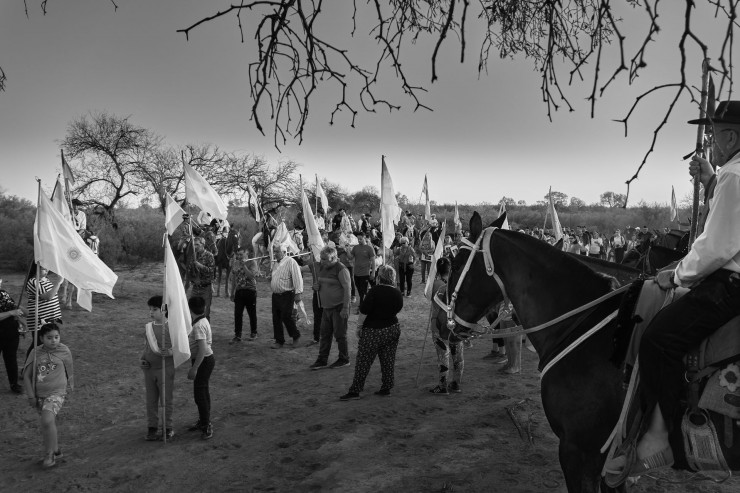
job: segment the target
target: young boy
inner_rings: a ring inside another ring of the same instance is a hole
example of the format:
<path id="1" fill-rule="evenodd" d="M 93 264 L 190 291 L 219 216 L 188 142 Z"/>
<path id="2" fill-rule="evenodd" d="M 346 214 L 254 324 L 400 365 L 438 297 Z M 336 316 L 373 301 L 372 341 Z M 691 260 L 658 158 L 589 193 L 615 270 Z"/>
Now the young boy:
<path id="1" fill-rule="evenodd" d="M 72 355 L 68 347 L 60 342 L 60 328 L 54 323 L 46 323 L 39 329 L 38 334 L 41 344 L 33 349 L 28 356 L 24 366 L 23 374 L 25 390 L 30 406 L 35 408 L 39 412 L 45 452 L 43 466 L 47 469 L 56 465 L 56 460 L 61 458 L 62 454 L 58 444 L 58 438 L 56 424 L 56 416 L 63 406 L 68 386 L 72 391 L 74 386 Z"/>
<path id="2" fill-rule="evenodd" d="M 163 302 L 162 296 L 153 296 L 147 302 L 150 318 L 153 320 L 145 325 L 145 348 L 140 360 L 140 366 L 143 371 L 146 394 L 146 403 L 148 432 L 145 438 L 148 441 L 156 441 L 161 439 L 158 429 L 158 407 L 163 395 L 162 387 L 164 383 L 164 398 L 165 416 L 162 428 L 168 440 L 173 438 L 174 434 L 172 419 L 173 405 L 173 393 L 175 374 L 174 360 L 172 354 L 172 345 L 165 312 L 161 309 Z M 164 381 L 162 370 L 164 364 Z"/>
<path id="3" fill-rule="evenodd" d="M 189 299 L 188 304 L 191 313 L 193 329 L 189 337 L 192 366 L 188 373 L 188 379 L 194 380 L 194 400 L 198 408 L 199 418 L 197 422 L 188 429 L 192 431 L 201 431 L 201 439 L 207 440 L 213 437 L 213 431 L 210 419 L 210 411 L 211 405 L 209 389 L 209 379 L 215 365 L 215 360 L 212 349 L 212 334 L 210 324 L 205 315 L 206 302 L 204 298 L 196 296 Z"/>

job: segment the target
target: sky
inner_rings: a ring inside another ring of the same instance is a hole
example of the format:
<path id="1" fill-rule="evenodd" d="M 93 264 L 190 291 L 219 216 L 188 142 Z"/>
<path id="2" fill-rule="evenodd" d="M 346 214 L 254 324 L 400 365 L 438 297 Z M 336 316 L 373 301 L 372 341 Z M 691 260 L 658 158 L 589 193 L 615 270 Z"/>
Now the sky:
<path id="1" fill-rule="evenodd" d="M 421 100 L 434 109 L 413 111 L 413 102 L 400 96 L 401 111 L 358 114 L 353 129 L 346 113 L 329 126 L 330 114 L 336 103 L 337 92 L 321 91 L 313 102 L 303 144 L 294 139 L 276 150 L 270 121 L 265 120 L 266 136 L 259 133 L 251 121 L 247 66 L 253 58 L 253 43 L 241 43 L 235 18 L 227 16 L 194 29 L 188 42 L 179 30 L 231 4 L 228 0 L 116 0 L 119 9 L 102 0 L 49 1 L 47 15 L 41 15 L 40 0 L 28 0 L 29 19 L 20 1 L 0 2 L 0 64 L 8 78 L 6 92 L 0 92 L 0 187 L 7 193 L 35 201 L 37 176 L 49 188 L 60 169 L 60 143 L 71 120 L 91 112 L 107 111 L 164 136 L 171 145 L 214 143 L 224 150 L 263 155 L 271 165 L 290 159 L 300 164 L 303 178 L 311 181 L 315 174 L 354 192 L 368 185 L 380 188 L 381 154 L 385 156 L 396 189 L 415 203 L 420 199 L 424 176 L 428 177 L 430 198 L 439 203 L 496 203 L 504 196 L 532 203 L 542 199 L 550 188 L 595 204 L 604 191 L 627 192 L 624 182 L 634 174 L 664 113 L 668 93 L 649 98 L 637 111 L 626 138 L 623 126 L 613 120 L 623 117 L 637 94 L 656 83 L 648 74 L 629 87 L 623 77 L 600 102 L 592 120 L 587 96 L 592 80 L 566 88 L 576 112 L 557 111 L 550 123 L 540 93 L 540 77 L 527 60 L 500 60 L 493 54 L 486 74 L 477 74 L 476 30 L 470 31 L 465 63 L 459 63 L 459 46 L 453 43 L 441 53 L 438 82 L 430 84 L 432 44 L 419 42 L 404 62 L 414 83 L 428 89 Z M 679 200 L 691 193 L 687 162 L 680 159 L 694 148 L 696 128 L 684 122 L 699 115 L 697 107 L 684 96 L 658 140 L 656 150 L 630 189 L 630 206 L 640 202 L 669 204 L 672 185 Z M 653 76 L 670 74 L 679 64 L 676 29 L 683 23 L 683 6 L 671 2 L 659 20 L 662 30 L 659 44 L 651 45 L 647 60 Z M 342 40 L 351 30 L 351 2 L 325 2 L 327 36 Z M 701 60 L 692 48 L 688 75 L 693 85 L 700 85 Z M 636 12 L 625 12 L 624 35 L 641 34 L 647 25 L 633 22 Z M 355 40 L 348 42 L 353 49 L 368 50 L 373 42 L 361 25 Z M 719 31 L 715 20 L 697 18 L 697 26 L 709 33 Z M 392 95 L 394 80 L 385 81 Z M 604 68 L 602 79 L 612 73 Z"/>

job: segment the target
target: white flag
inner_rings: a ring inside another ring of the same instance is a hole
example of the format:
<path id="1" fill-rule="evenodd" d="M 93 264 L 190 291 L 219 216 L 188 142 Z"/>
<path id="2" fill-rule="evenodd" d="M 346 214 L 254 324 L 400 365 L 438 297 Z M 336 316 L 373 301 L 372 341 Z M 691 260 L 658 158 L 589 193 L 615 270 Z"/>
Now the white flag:
<path id="1" fill-rule="evenodd" d="M 90 312 L 92 311 L 92 291 L 77 288 L 77 296 L 76 300 L 79 306 Z"/>
<path id="2" fill-rule="evenodd" d="M 76 184 L 73 172 L 72 171 L 64 156 L 63 151 L 61 152 L 62 170 L 63 174 L 66 182 L 67 182 L 68 187 L 74 186 Z M 72 192 L 69 189 L 68 192 Z"/>
<path id="3" fill-rule="evenodd" d="M 296 254 L 300 253 L 300 250 L 297 245 L 293 240 L 290 235 L 289 231 L 284 221 L 281 221 L 276 230 L 272 239 L 272 244 L 274 244 L 286 245 L 289 253 Z M 270 249 L 272 253 L 272 245 Z"/>
<path id="4" fill-rule="evenodd" d="M 462 223 L 459 216 L 458 204 L 455 201 L 455 207 L 454 211 L 453 222 L 455 229 L 456 232 L 460 232 L 462 228 Z"/>
<path id="5" fill-rule="evenodd" d="M 165 293 L 163 301 L 167 309 L 167 320 L 172 346 L 174 365 L 176 367 L 190 359 L 188 336 L 192 330 L 191 316 L 186 295 L 177 264 L 171 249 L 170 242 L 165 240 Z"/>
<path id="6" fill-rule="evenodd" d="M 55 207 L 62 215 L 66 220 L 71 222 L 71 215 L 69 207 L 67 201 L 65 197 L 64 188 L 61 181 L 61 177 L 58 175 L 57 179 L 52 195 L 51 200 Z"/>
<path id="7" fill-rule="evenodd" d="M 259 223 L 261 219 L 260 208 L 257 195 L 255 191 L 252 186 L 248 183 L 248 192 L 250 196 L 249 203 L 253 205 L 254 209 L 254 215 L 255 221 Z"/>
<path id="8" fill-rule="evenodd" d="M 381 193 L 380 216 L 381 214 L 381 230 L 383 234 L 383 246 L 388 249 L 393 242 L 395 229 L 394 225 L 398 223 L 402 210 L 398 205 L 392 180 L 388 170 L 383 155 L 382 158 Z"/>
<path id="9" fill-rule="evenodd" d="M 425 220 L 430 221 L 431 219 L 431 213 L 429 195 L 428 187 L 427 176 L 425 175 L 424 183 L 422 193 L 425 197 L 425 211 L 424 216 Z"/>
<path id="10" fill-rule="evenodd" d="M 498 217 L 502 217 L 501 216 L 506 213 L 506 207 L 504 202 L 501 202 Z M 508 217 L 506 217 L 500 229 L 510 229 L 510 227 L 508 221 Z"/>
<path id="11" fill-rule="evenodd" d="M 183 215 L 187 213 L 183 210 L 171 196 L 169 193 L 165 192 L 166 199 L 165 216 L 166 228 L 169 235 L 173 235 L 174 233 L 183 221 Z"/>
<path id="12" fill-rule="evenodd" d="M 551 186 L 548 195 L 548 212 L 552 219 L 553 231 L 556 241 L 563 237 L 563 231 L 556 211 L 552 199 L 551 190 Z"/>
<path id="13" fill-rule="evenodd" d="M 444 239 L 446 235 L 446 221 L 443 224 L 441 233 L 438 240 L 432 257 L 430 269 L 424 291 L 424 294 L 427 299 L 431 301 L 434 294 L 433 291 L 433 286 L 436 275 L 436 264 L 438 259 L 442 257 L 444 248 Z"/>
<path id="14" fill-rule="evenodd" d="M 228 209 L 220 197 L 199 173 L 188 164 L 184 162 L 185 178 L 185 192 L 187 201 L 198 206 L 203 211 L 211 214 L 212 217 L 224 220 L 227 219 Z"/>
<path id="15" fill-rule="evenodd" d="M 674 187 L 672 185 L 671 209 L 670 210 L 670 221 L 677 221 L 678 219 L 678 215 L 677 204 Z"/>
<path id="16" fill-rule="evenodd" d="M 324 243 L 317 224 L 312 212 L 308 199 L 304 190 L 302 190 L 302 198 L 303 214 L 306 226 L 306 230 L 308 237 L 308 246 L 313 254 L 316 261 L 320 262 L 320 252 L 323 247 L 324 249 Z"/>
<path id="17" fill-rule="evenodd" d="M 318 178 L 316 175 L 316 194 L 320 201 L 325 216 L 328 214 L 329 208 L 328 199 L 325 193 L 318 180 Z"/>
<path id="18" fill-rule="evenodd" d="M 34 227 L 34 252 L 35 260 L 43 266 L 64 278 L 79 288 L 105 294 L 113 299 L 112 290 L 118 277 L 105 263 L 101 261 L 85 243 L 76 231 L 73 225 L 62 216 L 56 209 L 43 191 L 39 191 L 37 212 Z"/>

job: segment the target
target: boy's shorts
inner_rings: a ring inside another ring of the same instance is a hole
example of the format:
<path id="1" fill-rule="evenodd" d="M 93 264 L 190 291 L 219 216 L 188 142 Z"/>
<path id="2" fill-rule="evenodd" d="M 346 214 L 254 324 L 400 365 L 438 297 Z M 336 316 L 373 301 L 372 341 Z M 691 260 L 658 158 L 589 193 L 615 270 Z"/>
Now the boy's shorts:
<path id="1" fill-rule="evenodd" d="M 54 395 L 47 397 L 37 397 L 37 408 L 39 412 L 46 410 L 52 412 L 56 416 L 63 406 L 65 400 L 65 396 L 61 395 Z"/>

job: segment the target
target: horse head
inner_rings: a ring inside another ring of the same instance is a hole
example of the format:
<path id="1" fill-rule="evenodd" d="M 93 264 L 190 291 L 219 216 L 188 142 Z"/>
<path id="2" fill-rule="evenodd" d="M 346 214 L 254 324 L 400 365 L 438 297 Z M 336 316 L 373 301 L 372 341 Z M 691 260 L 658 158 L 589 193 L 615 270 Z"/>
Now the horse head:
<path id="1" fill-rule="evenodd" d="M 482 225 L 482 217 L 475 211 L 469 222 L 470 235 L 468 239 L 464 239 L 457 256 L 453 259 L 447 289 L 446 309 L 447 313 L 447 325 L 449 330 L 461 338 L 468 338 L 478 334 L 478 327 L 477 321 L 504 299 L 503 287 L 494 272 L 489 272 L 484 259 L 484 250 L 490 251 L 490 245 L 485 245 L 483 241 L 490 241 L 490 236 L 485 234 Z M 505 212 L 488 227 L 499 229 L 506 219 Z M 464 296 L 457 297 L 460 292 L 465 292 Z"/>

